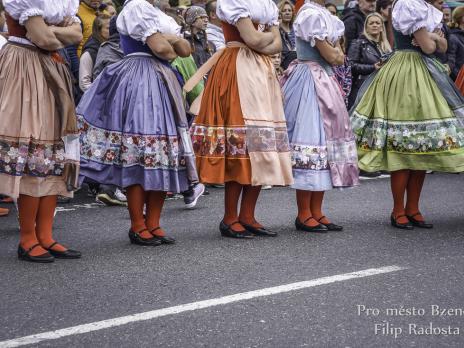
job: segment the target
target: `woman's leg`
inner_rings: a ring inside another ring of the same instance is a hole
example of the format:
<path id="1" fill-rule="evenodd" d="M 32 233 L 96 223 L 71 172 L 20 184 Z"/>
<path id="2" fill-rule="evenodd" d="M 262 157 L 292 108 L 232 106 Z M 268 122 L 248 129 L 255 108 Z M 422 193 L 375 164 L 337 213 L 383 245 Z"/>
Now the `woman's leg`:
<path id="1" fill-rule="evenodd" d="M 238 203 L 242 190 L 243 186 L 236 182 L 226 182 L 225 185 L 225 196 L 224 194 L 225 202 L 225 211 L 223 221 L 226 225 L 230 225 L 235 222 L 239 221 L 238 212 Z M 230 227 L 233 231 L 241 232 L 246 230 L 238 224 L 235 224 Z"/>
<path id="2" fill-rule="evenodd" d="M 243 188 L 240 211 L 239 221 L 243 222 L 244 224 L 249 225 L 256 228 L 262 228 L 263 226 L 256 221 L 255 216 L 255 210 L 258 198 L 261 190 L 261 186 L 257 186 L 245 185 Z"/>
<path id="3" fill-rule="evenodd" d="M 410 170 L 402 170 L 398 171 L 391 172 L 391 189 L 393 197 L 393 201 L 394 205 L 393 210 L 393 214 L 395 218 L 401 215 L 405 215 L 405 195 L 409 180 L 410 176 Z M 395 220 L 399 223 L 406 224 L 410 221 L 404 216 Z"/>
<path id="4" fill-rule="evenodd" d="M 160 225 L 160 219 L 166 196 L 167 192 L 157 191 L 150 191 L 146 193 L 146 220 L 145 218 L 146 227 L 151 231 L 161 226 Z M 160 237 L 166 236 L 164 230 L 158 229 L 152 233 Z"/>
<path id="5" fill-rule="evenodd" d="M 55 241 L 53 238 L 53 230 L 54 216 L 57 203 L 57 195 L 51 196 L 45 196 L 40 198 L 40 202 L 38 212 L 36 226 L 36 231 L 38 239 L 41 245 L 45 248 L 49 248 Z M 61 245 L 59 243 L 53 247 L 53 250 L 60 252 L 66 251 L 67 249 Z"/>
<path id="6" fill-rule="evenodd" d="M 314 215 L 312 215 L 311 207 L 311 203 L 313 192 L 311 191 L 300 190 L 296 190 L 296 196 L 298 211 L 298 218 L 300 222 L 308 226 L 313 227 L 320 225 L 316 220 L 313 219 L 307 220 Z"/>
<path id="7" fill-rule="evenodd" d="M 40 198 L 33 197 L 25 195 L 20 195 L 18 201 L 19 220 L 20 228 L 20 244 L 23 249 L 27 250 L 31 247 L 37 244 L 40 244 L 37 238 L 36 231 L 36 223 L 39 207 L 40 202 Z M 38 256 L 46 253 L 46 250 L 41 247 L 35 247 L 30 253 L 31 256 Z"/>
<path id="8" fill-rule="evenodd" d="M 415 171 L 411 171 L 410 176 L 407 187 L 407 191 L 406 214 L 410 216 L 414 215 L 420 212 L 419 204 L 420 202 L 420 198 L 426 175 L 426 171 L 419 171 L 413 170 Z M 423 216 L 419 215 L 413 217 L 419 221 L 424 221 Z"/>
<path id="9" fill-rule="evenodd" d="M 325 192 L 323 191 L 314 191 L 316 192 L 312 192 L 310 206 L 313 216 L 318 222 L 324 215 L 322 209 L 323 201 Z M 331 222 L 326 218 L 321 220 L 324 220 L 319 222 L 323 223 L 327 224 Z"/>
<path id="10" fill-rule="evenodd" d="M 145 192 L 141 185 L 134 185 L 127 188 L 127 194 L 128 208 L 131 220 L 131 229 L 134 233 L 138 233 L 142 238 L 147 239 L 151 239 L 152 237 L 147 228 L 143 214 L 143 209 L 145 202 Z"/>

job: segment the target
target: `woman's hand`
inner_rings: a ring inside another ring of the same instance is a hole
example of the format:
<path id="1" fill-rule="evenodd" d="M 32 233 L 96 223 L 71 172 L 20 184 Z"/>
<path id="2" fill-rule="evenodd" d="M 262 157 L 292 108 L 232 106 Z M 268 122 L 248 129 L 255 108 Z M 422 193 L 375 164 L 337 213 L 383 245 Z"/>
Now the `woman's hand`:
<path id="1" fill-rule="evenodd" d="M 71 16 L 66 16 L 63 20 L 63 21 L 56 26 L 60 27 L 68 27 L 74 24 L 74 18 Z"/>
<path id="2" fill-rule="evenodd" d="M 384 64 L 380 61 L 374 64 L 375 70 L 377 70 L 381 69 L 381 68 L 383 65 Z"/>

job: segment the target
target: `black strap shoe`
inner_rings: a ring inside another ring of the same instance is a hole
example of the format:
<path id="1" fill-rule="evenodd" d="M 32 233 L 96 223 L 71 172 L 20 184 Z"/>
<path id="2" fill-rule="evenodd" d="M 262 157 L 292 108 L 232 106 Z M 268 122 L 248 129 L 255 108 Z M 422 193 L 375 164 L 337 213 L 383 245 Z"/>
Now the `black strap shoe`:
<path id="1" fill-rule="evenodd" d="M 140 236 L 141 231 L 142 232 L 147 231 L 149 230 L 145 229 L 138 232 L 135 232 L 131 229 L 128 234 L 131 243 L 136 245 L 145 246 L 158 246 L 162 244 L 158 239 L 152 238 L 144 238 Z"/>
<path id="2" fill-rule="evenodd" d="M 241 231 L 235 231 L 230 227 L 236 224 L 240 224 L 240 222 L 236 221 L 229 225 L 227 225 L 222 221 L 221 220 L 220 227 L 221 236 L 229 238 L 246 239 L 252 239 L 254 238 L 253 234 L 248 231 L 249 230 Z"/>
<path id="3" fill-rule="evenodd" d="M 158 227 L 154 229 L 150 231 L 149 231 L 153 236 L 154 239 L 158 240 L 163 244 L 175 244 L 176 240 L 173 238 L 166 236 L 157 236 L 157 235 L 153 233 L 162 228 L 160 227 Z"/>
<path id="4" fill-rule="evenodd" d="M 319 233 L 326 233 L 328 232 L 328 228 L 324 225 L 319 223 L 320 224 L 313 227 L 306 225 L 307 222 L 312 219 L 316 221 L 312 216 L 311 216 L 303 222 L 300 221 L 298 217 L 297 217 L 295 221 L 295 225 L 296 229 L 302 231 L 306 232 Z"/>
<path id="5" fill-rule="evenodd" d="M 338 232 L 343 230 L 343 226 L 337 225 L 333 223 L 330 223 L 326 224 L 321 221 L 322 220 L 326 218 L 326 216 L 322 216 L 319 220 L 317 220 L 318 222 L 327 227 L 328 231 L 333 231 Z"/>
<path id="6" fill-rule="evenodd" d="M 65 251 L 57 251 L 52 249 L 54 246 L 60 244 L 57 242 L 52 243 L 48 248 L 45 248 L 51 255 L 58 259 L 78 259 L 82 256 L 81 252 L 75 250 L 69 249 Z"/>
<path id="7" fill-rule="evenodd" d="M 408 220 L 408 223 L 399 223 L 397 220 L 402 217 L 408 217 L 405 215 L 400 215 L 395 217 L 392 213 L 391 218 L 391 225 L 396 228 L 400 229 L 409 230 L 413 230 L 414 228 L 414 226 Z"/>
<path id="8" fill-rule="evenodd" d="M 420 221 L 415 219 L 416 216 L 422 216 L 422 215 L 419 211 L 418 213 L 411 215 L 407 215 L 407 217 L 411 224 L 416 227 L 421 228 L 427 229 L 431 229 L 434 227 L 433 224 L 429 223 L 427 223 L 424 221 Z"/>
<path id="9" fill-rule="evenodd" d="M 33 249 L 40 246 L 40 244 L 36 244 L 26 250 L 19 245 L 18 248 L 18 259 L 25 261 L 37 263 L 50 263 L 54 262 L 55 258 L 48 252 L 45 253 L 37 256 L 31 256 L 30 253 Z"/>
<path id="10" fill-rule="evenodd" d="M 259 228 L 256 228 L 250 225 L 245 224 L 242 222 L 239 223 L 249 232 L 256 236 L 273 237 L 277 237 L 278 235 L 277 233 L 269 230 L 263 227 Z"/>

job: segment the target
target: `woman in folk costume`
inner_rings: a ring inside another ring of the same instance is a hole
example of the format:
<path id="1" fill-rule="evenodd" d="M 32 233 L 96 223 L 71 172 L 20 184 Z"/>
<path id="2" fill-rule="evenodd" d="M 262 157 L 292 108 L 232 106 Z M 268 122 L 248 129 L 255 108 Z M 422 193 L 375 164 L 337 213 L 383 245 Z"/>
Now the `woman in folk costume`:
<path id="1" fill-rule="evenodd" d="M 225 183 L 225 214 L 220 226 L 221 234 L 226 237 L 239 238 L 251 238 L 255 235 L 276 236 L 274 232 L 265 229 L 255 218 L 255 208 L 262 185 L 288 185 L 292 183 L 291 166 L 287 134 L 280 90 L 270 56 L 282 50 L 278 25 L 278 9 L 272 0 L 218 0 L 217 5 L 217 15 L 223 22 L 224 33 L 228 47 L 219 52 L 199 70 L 198 75 L 204 75 L 212 64 L 216 63 L 209 75 L 197 119 L 192 131 L 197 164 L 201 181 L 207 183 Z M 193 77 L 186 85 L 195 85 L 198 79 Z M 241 195 L 240 214 L 236 209 Z"/>
<path id="2" fill-rule="evenodd" d="M 181 87 L 178 73 L 171 68 L 169 62 L 179 56 L 186 57 L 190 55 L 190 44 L 179 36 L 180 28 L 175 21 L 153 5 L 153 0 L 127 0 L 122 11 L 118 16 L 117 25 L 125 57 L 122 61 L 106 67 L 83 97 L 77 109 L 79 124 L 81 131 L 81 174 L 88 179 L 103 184 L 126 188 L 131 224 L 129 235 L 131 243 L 146 246 L 174 243 L 174 238 L 167 237 L 160 225 L 160 216 L 167 192 L 185 192 L 191 183 L 198 182 Z M 144 204 L 147 208 L 145 218 L 143 212 Z"/>
<path id="3" fill-rule="evenodd" d="M 56 51 L 65 46 L 79 43 L 81 39 L 79 20 L 76 16 L 79 0 L 63 0 L 59 2 L 48 0 L 2 0 L 6 10 L 10 39 L 0 54 L 0 193 L 17 199 L 19 212 L 20 234 L 20 244 L 18 248 L 18 257 L 23 260 L 34 262 L 53 262 L 55 258 L 79 258 L 81 253 L 66 248 L 54 240 L 52 234 L 55 208 L 58 195 L 71 197 L 76 184 L 78 156 L 78 144 L 75 108 L 73 100 L 71 78 L 63 61 Z M 75 149 L 74 163 L 69 154 Z"/>
<path id="4" fill-rule="evenodd" d="M 424 0 L 399 0 L 394 3 L 393 12 L 393 24 L 397 51 L 393 56 L 375 75 L 370 77 L 362 86 L 351 115 L 353 127 L 357 137 L 359 161 L 360 168 L 366 171 L 387 170 L 391 172 L 391 186 L 394 204 L 391 216 L 391 224 L 400 229 L 425 228 L 433 228 L 432 224 L 426 223 L 419 209 L 420 197 L 427 170 L 449 172 L 464 172 L 464 100 L 447 74 L 447 69 L 430 56 L 437 52 L 447 52 L 447 42 L 442 35 L 441 26 L 443 14 Z"/>
<path id="5" fill-rule="evenodd" d="M 297 229 L 308 232 L 340 231 L 343 227 L 334 224 L 323 214 L 322 207 L 324 192 L 333 188 L 344 188 L 359 185 L 355 136 L 352 131 L 341 88 L 337 82 L 333 67 L 344 63 L 344 55 L 339 42 L 344 32 L 344 24 L 324 7 L 324 0 L 306 1 L 301 8 L 294 23 L 295 32 L 297 39 L 297 60 L 291 64 L 282 81 L 287 125 L 292 152 L 293 175 L 295 182 L 292 187 L 296 189 L 298 213 L 295 223 Z"/>

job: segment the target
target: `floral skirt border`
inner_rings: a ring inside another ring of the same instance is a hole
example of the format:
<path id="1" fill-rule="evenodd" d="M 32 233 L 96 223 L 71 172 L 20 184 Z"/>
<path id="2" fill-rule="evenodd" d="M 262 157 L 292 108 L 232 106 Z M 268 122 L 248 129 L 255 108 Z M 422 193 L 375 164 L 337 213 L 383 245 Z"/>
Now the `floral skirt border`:
<path id="1" fill-rule="evenodd" d="M 64 143 L 60 140 L 53 143 L 45 142 L 31 138 L 29 140 L 23 139 L 5 139 L 0 136 L 0 173 L 12 176 L 21 176 L 26 175 L 44 178 L 50 176 L 61 176 L 63 172 L 66 159 L 65 156 L 65 148 Z"/>
<path id="2" fill-rule="evenodd" d="M 123 167 L 140 166 L 147 170 L 151 169 L 178 170 L 185 167 L 183 162 L 180 157 L 179 141 L 177 136 L 160 135 L 127 134 L 117 131 L 111 131 L 92 126 L 82 116 L 78 116 L 79 126 L 81 133 L 81 159 L 98 163 L 105 166 L 112 165 Z"/>
<path id="3" fill-rule="evenodd" d="M 418 121 L 392 121 L 381 119 L 370 119 L 356 112 L 351 117 L 353 129 L 357 139 L 358 148 L 367 151 L 378 151 L 385 150 L 411 154 L 432 153 L 454 150 L 464 148 L 464 129 L 458 123 L 457 118 L 435 120 L 422 122 Z"/>
<path id="4" fill-rule="evenodd" d="M 289 152 L 288 139 L 288 135 L 286 127 L 241 126 L 237 127 L 225 126 L 212 126 L 194 125 L 191 132 L 194 150 L 197 156 L 206 157 L 246 158 L 249 158 L 249 152 L 273 152 L 280 153 Z"/>

